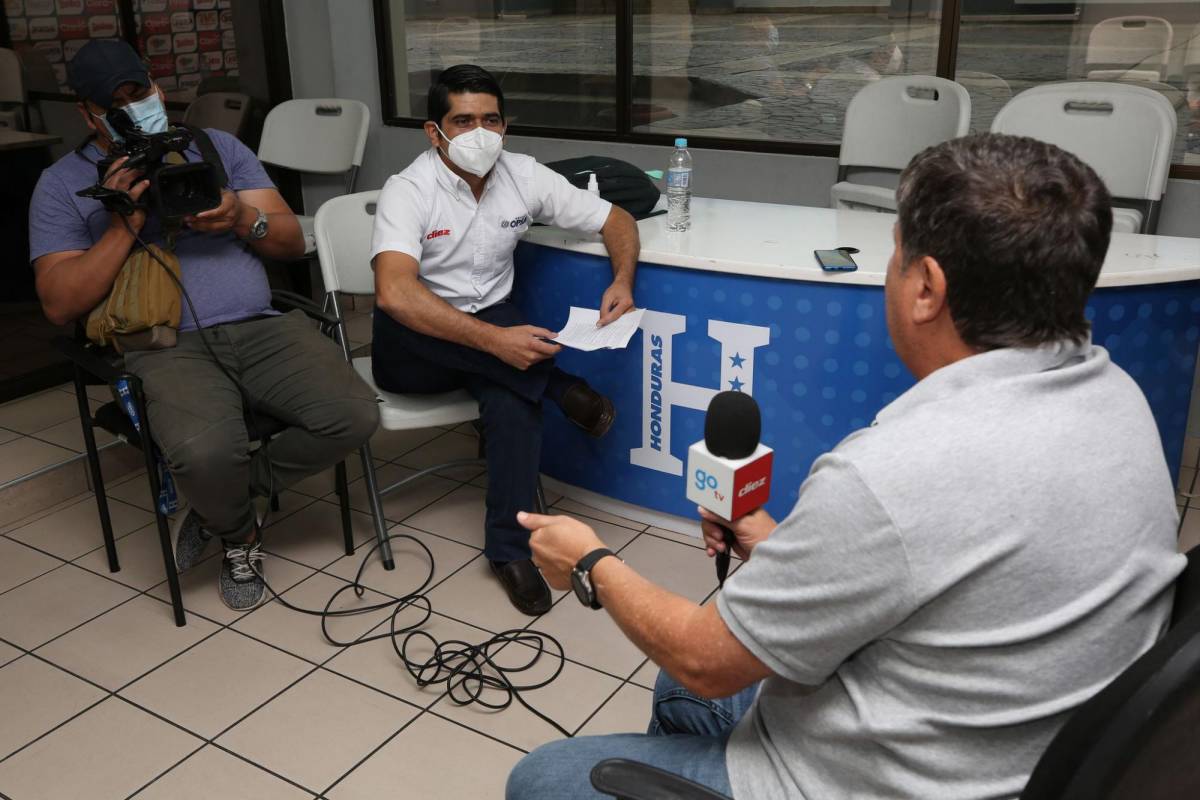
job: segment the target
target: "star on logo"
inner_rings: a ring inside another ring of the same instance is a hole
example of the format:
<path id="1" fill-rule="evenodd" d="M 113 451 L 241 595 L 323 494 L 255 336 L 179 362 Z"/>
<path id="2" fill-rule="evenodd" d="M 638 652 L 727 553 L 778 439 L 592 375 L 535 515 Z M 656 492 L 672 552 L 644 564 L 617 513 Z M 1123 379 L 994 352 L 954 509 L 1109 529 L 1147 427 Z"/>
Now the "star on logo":
<path id="1" fill-rule="evenodd" d="M 734 356 L 730 357 L 733 367 L 737 368 L 741 368 L 745 360 L 743 356 L 742 358 L 738 352 Z"/>
<path id="2" fill-rule="evenodd" d="M 740 392 L 744 383 L 736 378 L 730 381 L 732 391 Z"/>

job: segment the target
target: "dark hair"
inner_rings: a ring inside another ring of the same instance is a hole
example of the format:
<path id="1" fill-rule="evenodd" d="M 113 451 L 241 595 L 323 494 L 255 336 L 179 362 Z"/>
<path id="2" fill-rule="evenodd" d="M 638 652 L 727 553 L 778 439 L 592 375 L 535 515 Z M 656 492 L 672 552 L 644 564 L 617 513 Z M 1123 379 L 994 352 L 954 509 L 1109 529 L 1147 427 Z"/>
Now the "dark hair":
<path id="1" fill-rule="evenodd" d="M 963 342 L 980 350 L 1019 346 L 1034 346 L 1068 338 L 1080 343 L 1090 332 L 1084 305 L 1097 280 L 1108 247 L 1112 223 L 1110 194 L 1095 172 L 1076 157 L 1051 144 L 1030 138 L 995 134 L 979 134 L 945 142 L 920 152 L 903 171 L 897 192 L 899 228 L 904 266 L 925 255 L 935 258 L 946 275 L 949 311 Z"/>
<path id="2" fill-rule="evenodd" d="M 449 94 L 482 93 L 496 97 L 501 118 L 505 118 L 503 91 L 499 84 L 489 72 L 477 65 L 461 64 L 445 69 L 430 86 L 427 95 L 427 119 L 440 125 L 442 120 L 449 111 L 450 107 Z"/>

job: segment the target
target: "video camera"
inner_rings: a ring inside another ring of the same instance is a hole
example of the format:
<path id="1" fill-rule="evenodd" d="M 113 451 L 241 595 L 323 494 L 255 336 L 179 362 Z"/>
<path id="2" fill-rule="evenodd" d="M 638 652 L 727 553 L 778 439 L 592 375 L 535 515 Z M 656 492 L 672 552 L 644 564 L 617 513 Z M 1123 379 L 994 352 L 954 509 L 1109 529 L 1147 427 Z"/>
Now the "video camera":
<path id="1" fill-rule="evenodd" d="M 162 133 L 146 134 L 134 125 L 123 109 L 113 107 L 105 116 L 114 129 L 124 138 L 122 142 L 113 142 L 107 156 L 98 162 L 98 183 L 76 193 L 80 196 L 97 199 L 110 211 L 127 216 L 142 208 L 158 218 L 165 227 L 177 227 L 185 217 L 217 207 L 221 202 L 221 178 L 216 167 L 207 161 L 179 163 L 165 163 L 169 153 L 183 154 L 193 142 L 193 133 L 185 127 L 172 128 Z M 143 171 L 143 179 L 149 180 L 149 186 L 137 203 L 127 193 L 103 187 L 103 183 L 112 164 L 124 156 L 129 156 L 123 168 Z"/>

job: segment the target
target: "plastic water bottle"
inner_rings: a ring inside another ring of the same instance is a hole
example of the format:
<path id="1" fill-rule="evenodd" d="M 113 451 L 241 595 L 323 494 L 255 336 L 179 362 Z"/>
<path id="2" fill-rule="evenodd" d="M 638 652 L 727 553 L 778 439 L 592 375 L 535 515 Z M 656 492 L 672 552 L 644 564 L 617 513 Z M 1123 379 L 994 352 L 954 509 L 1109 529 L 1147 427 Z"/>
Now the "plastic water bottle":
<path id="1" fill-rule="evenodd" d="M 672 231 L 686 231 L 690 229 L 690 213 L 692 158 L 687 148 L 687 139 L 680 137 L 675 140 L 675 149 L 671 155 L 667 172 L 667 230 Z"/>

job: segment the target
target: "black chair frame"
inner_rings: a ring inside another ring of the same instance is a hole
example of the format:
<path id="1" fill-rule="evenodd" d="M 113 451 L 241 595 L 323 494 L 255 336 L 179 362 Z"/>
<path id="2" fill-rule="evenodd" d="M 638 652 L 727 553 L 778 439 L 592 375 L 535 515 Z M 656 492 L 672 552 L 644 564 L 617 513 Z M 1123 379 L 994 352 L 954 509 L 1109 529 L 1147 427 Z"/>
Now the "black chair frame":
<path id="1" fill-rule="evenodd" d="M 120 366 L 112 351 L 87 341 L 78 329 L 75 338 L 57 337 L 54 341 L 55 348 L 72 363 L 74 385 L 90 474 L 110 572 L 120 572 L 120 567 L 94 430 L 97 426 L 142 451 L 146 469 L 175 622 L 177 626 L 187 625 L 167 516 L 159 509 L 158 498 L 161 487 L 158 475 L 158 459 L 160 452 L 152 437 L 145 397 L 140 379 Z M 120 380 L 127 381 L 133 403 L 141 424 L 140 434 L 115 400 L 103 406 L 92 414 L 86 386 L 106 384 L 114 390 Z M 318 323 L 326 334 L 338 325 L 338 320 L 301 295 L 276 289 L 272 294 L 272 305 L 279 310 L 299 309 Z M 335 465 L 335 489 L 339 498 L 345 553 L 352 556 L 354 550 L 345 461 Z M 263 430 L 254 429 L 248 422 L 248 432 L 251 442 L 266 443 L 287 426 L 276 420 L 255 415 Z M 278 496 L 270 497 L 271 510 L 278 510 Z"/>

